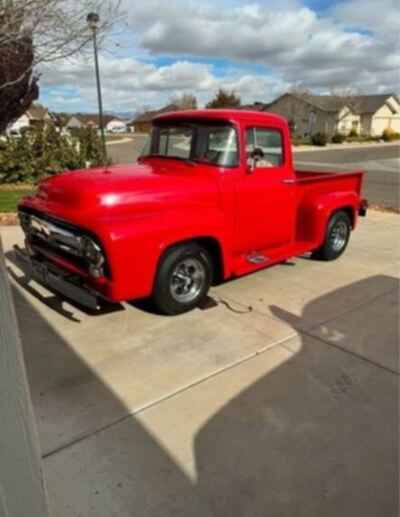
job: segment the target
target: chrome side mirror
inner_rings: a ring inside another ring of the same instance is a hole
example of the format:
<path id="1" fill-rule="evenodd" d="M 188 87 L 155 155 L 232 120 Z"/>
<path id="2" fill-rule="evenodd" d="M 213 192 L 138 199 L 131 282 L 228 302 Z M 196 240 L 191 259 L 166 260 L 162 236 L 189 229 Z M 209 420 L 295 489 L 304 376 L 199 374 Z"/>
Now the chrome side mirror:
<path id="1" fill-rule="evenodd" d="M 248 174 L 250 174 L 254 173 L 254 172 L 257 167 L 257 163 L 259 159 L 258 157 L 250 156 L 247 161 L 247 170 Z"/>
<path id="2" fill-rule="evenodd" d="M 251 153 L 247 161 L 247 170 L 249 174 L 255 173 L 254 172 L 257 167 L 257 163 L 264 157 L 264 153 L 262 149 L 260 148 L 255 148 Z"/>

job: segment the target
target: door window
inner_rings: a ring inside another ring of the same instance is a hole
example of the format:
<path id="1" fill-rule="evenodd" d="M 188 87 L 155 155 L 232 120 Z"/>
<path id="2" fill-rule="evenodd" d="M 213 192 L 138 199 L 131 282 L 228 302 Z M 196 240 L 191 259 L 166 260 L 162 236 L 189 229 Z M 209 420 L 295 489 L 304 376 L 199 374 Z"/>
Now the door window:
<path id="1" fill-rule="evenodd" d="M 260 168 L 277 167 L 281 166 L 283 163 L 283 147 L 282 136 L 279 130 L 258 128 L 248 128 L 246 131 L 246 153 L 248 162 L 252 161 L 255 155 L 256 159 L 255 166 Z"/>

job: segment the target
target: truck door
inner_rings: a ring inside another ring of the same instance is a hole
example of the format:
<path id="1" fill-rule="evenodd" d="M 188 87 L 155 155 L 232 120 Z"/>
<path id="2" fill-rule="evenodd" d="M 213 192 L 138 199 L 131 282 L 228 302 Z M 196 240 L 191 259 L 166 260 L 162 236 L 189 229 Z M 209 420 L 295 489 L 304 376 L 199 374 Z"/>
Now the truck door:
<path id="1" fill-rule="evenodd" d="M 247 169 L 237 182 L 237 252 L 243 253 L 270 249 L 287 245 L 293 241 L 295 216 L 295 186 L 292 180 L 293 176 L 292 165 L 289 161 L 288 153 L 284 153 L 283 136 L 280 130 L 272 128 L 254 127 L 247 127 L 245 131 L 245 149 L 247 164 Z M 257 158 L 253 159 L 255 153 Z"/>

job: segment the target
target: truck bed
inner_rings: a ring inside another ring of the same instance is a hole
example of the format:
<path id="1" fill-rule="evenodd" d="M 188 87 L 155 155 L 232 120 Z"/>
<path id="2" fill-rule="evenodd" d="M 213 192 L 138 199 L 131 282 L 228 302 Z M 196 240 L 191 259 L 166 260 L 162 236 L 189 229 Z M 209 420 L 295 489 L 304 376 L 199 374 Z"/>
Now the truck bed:
<path id="1" fill-rule="evenodd" d="M 324 181 L 341 181 L 346 178 L 359 179 L 361 184 L 362 177 L 364 173 L 361 171 L 339 172 L 333 172 L 325 171 L 321 172 L 317 171 L 295 170 L 296 183 L 310 183 Z"/>
<path id="2" fill-rule="evenodd" d="M 294 182 L 298 187 L 298 200 L 302 199 L 305 193 L 317 192 L 321 193 L 336 192 L 352 192 L 360 195 L 361 191 L 363 175 L 363 171 L 341 172 L 327 172 L 295 170 L 295 178 Z"/>

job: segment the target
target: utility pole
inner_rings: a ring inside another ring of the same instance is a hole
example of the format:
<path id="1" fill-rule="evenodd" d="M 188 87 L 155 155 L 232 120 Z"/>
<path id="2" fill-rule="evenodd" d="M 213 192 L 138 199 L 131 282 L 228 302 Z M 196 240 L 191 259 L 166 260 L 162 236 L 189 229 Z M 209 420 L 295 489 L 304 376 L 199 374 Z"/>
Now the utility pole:
<path id="1" fill-rule="evenodd" d="M 99 119 L 99 124 L 100 128 L 103 151 L 104 159 L 107 164 L 107 153 L 105 136 L 104 127 L 103 108 L 101 86 L 100 77 L 98 56 L 97 33 L 98 28 L 100 20 L 99 15 L 92 12 L 87 15 L 87 22 L 89 26 L 92 31 L 93 37 L 93 43 L 94 53 L 95 67 L 97 90 L 98 103 Z"/>

